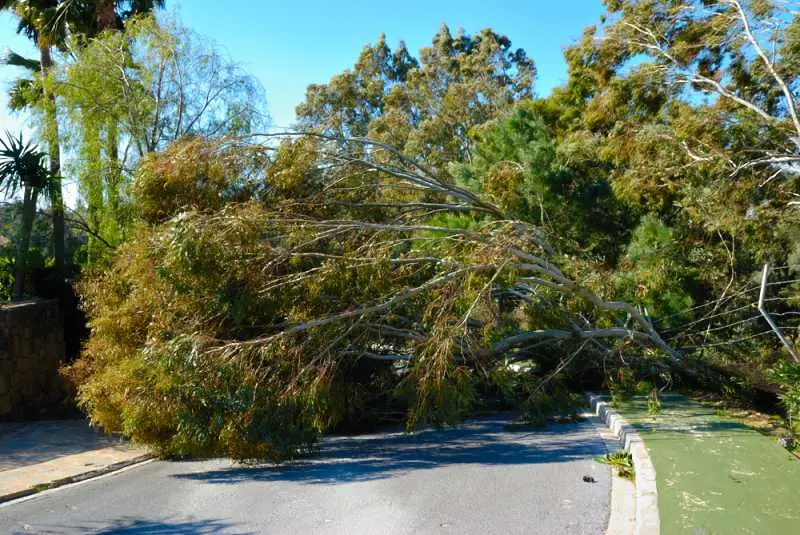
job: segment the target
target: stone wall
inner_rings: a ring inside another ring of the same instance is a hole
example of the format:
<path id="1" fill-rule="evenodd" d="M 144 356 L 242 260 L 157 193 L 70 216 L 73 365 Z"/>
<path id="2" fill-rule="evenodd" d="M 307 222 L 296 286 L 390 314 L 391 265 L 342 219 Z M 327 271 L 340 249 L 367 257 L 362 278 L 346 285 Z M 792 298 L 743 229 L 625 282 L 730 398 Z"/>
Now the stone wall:
<path id="1" fill-rule="evenodd" d="M 44 300 L 19 303 L 0 307 L 0 419 L 16 419 L 40 414 L 62 403 L 66 393 L 65 385 L 58 375 L 58 369 L 65 357 L 64 326 L 62 315 L 56 300 Z"/>

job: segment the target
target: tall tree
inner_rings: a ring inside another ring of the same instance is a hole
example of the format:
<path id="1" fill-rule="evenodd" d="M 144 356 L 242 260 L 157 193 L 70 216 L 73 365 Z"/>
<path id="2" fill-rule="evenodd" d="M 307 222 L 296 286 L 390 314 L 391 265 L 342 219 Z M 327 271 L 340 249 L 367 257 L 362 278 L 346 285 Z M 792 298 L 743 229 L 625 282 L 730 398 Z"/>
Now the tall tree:
<path id="1" fill-rule="evenodd" d="M 366 136 L 369 132 L 370 123 L 384 113 L 388 96 L 394 87 L 407 82 L 409 72 L 419 66 L 418 62 L 408 51 L 404 43 L 400 43 L 393 52 L 387 44 L 383 33 L 374 44 L 368 45 L 363 48 L 353 68 L 335 76 L 326 84 L 310 84 L 306 91 L 306 100 L 297 107 L 297 113 L 300 124 L 304 127 L 319 129 L 330 135 L 347 136 Z"/>
<path id="2" fill-rule="evenodd" d="M 120 240 L 118 222 L 125 218 L 120 213 L 123 162 L 120 161 L 120 143 L 119 120 L 114 113 L 101 116 L 83 110 L 85 127 L 81 133 L 83 140 L 81 154 L 84 160 L 84 167 L 81 181 L 87 201 L 88 221 L 94 232 L 90 239 L 89 250 L 90 257 L 97 256 L 97 236 L 109 233 L 114 237 L 108 236 L 111 242 Z M 81 0 L 62 0 L 61 13 L 71 13 L 73 19 L 80 17 L 80 33 L 90 46 L 91 40 L 101 37 L 104 33 L 125 29 L 126 22 L 135 16 L 149 13 L 165 4 L 164 0 L 92 0 L 87 3 Z M 102 221 L 103 213 L 117 214 Z"/>
<path id="3" fill-rule="evenodd" d="M 800 19 L 798 2 L 766 0 L 722 0 L 715 2 L 693 0 L 681 3 L 622 1 L 608 2 L 615 22 L 608 27 L 604 42 L 618 50 L 618 61 L 640 54 L 648 58 L 648 71 L 663 71 L 660 78 L 667 87 L 689 99 L 698 93 L 711 96 L 718 102 L 716 113 L 726 115 L 733 124 L 758 123 L 767 134 L 762 144 L 739 151 L 726 150 L 732 173 L 739 173 L 755 167 L 766 167 L 778 177 L 788 178 L 800 174 L 800 99 L 798 95 L 800 55 Z M 703 146 L 691 145 L 687 147 L 696 157 L 712 156 Z"/>
<path id="4" fill-rule="evenodd" d="M 751 277 L 766 261 L 780 265 L 797 263 L 800 212 L 786 207 L 796 201 L 799 181 L 796 119 L 800 86 L 797 54 L 800 23 L 797 2 L 723 0 L 711 2 L 689 0 L 684 2 L 622 0 L 605 2 L 608 10 L 601 27 L 588 28 L 580 41 L 566 51 L 569 83 L 535 105 L 557 136 L 559 146 L 570 147 L 573 161 L 585 161 L 589 168 L 603 172 L 616 195 L 640 220 L 614 274 L 623 296 L 644 305 L 661 326 L 673 326 L 673 341 L 721 366 L 740 365 L 754 371 L 753 381 L 764 384 L 766 363 L 777 354 L 774 340 L 761 336 L 760 323 L 735 314 L 750 307 L 746 295 L 731 300 L 736 288 L 751 287 Z M 782 300 L 787 319 L 797 312 Z M 729 318 L 736 318 L 736 331 L 725 327 Z M 677 327 L 688 323 L 684 336 Z M 755 354 L 765 359 L 757 364 Z"/>
<path id="5" fill-rule="evenodd" d="M 75 43 L 84 43 L 107 30 L 123 29 L 125 22 L 133 16 L 149 12 L 164 5 L 164 0 L 94 0 L 87 2 L 80 0 L 0 0 L 0 10 L 9 10 L 19 17 L 18 31 L 26 35 L 36 44 L 40 54 L 39 61 L 31 61 L 14 54 L 10 55 L 7 64 L 38 70 L 40 80 L 28 82 L 21 80 L 16 83 L 12 102 L 18 106 L 31 105 L 40 107 L 44 116 L 44 138 L 47 142 L 51 176 L 61 177 L 61 144 L 55 91 L 48 79 L 54 66 L 53 48 L 65 49 L 67 37 L 72 34 Z M 63 274 L 66 266 L 64 205 L 61 187 L 55 184 L 52 195 L 54 259 L 57 269 Z M 116 124 L 108 124 L 106 128 L 106 148 L 110 158 L 109 165 L 103 167 L 102 171 L 107 181 L 113 184 L 119 182 L 118 139 Z M 94 129 L 98 136 L 102 130 Z"/>
<path id="6" fill-rule="evenodd" d="M 305 102 L 296 108 L 300 126 L 339 136 L 369 136 L 401 148 L 409 155 L 432 166 L 441 174 L 447 175 L 449 162 L 470 159 L 472 142 L 468 134 L 470 129 L 500 115 L 515 102 L 532 96 L 535 71 L 533 62 L 522 49 L 513 49 L 510 39 L 487 28 L 473 36 L 460 32 L 454 37 L 446 25 L 442 25 L 429 47 L 421 49 L 418 60 L 411 56 L 402 42 L 393 52 L 387 46 L 383 35 L 376 44 L 364 48 L 354 68 L 332 78 L 328 84 L 309 86 Z"/>
<path id="7" fill-rule="evenodd" d="M 135 163 L 150 152 L 161 150 L 180 137 L 198 135 L 214 137 L 247 133 L 263 126 L 266 106 L 262 87 L 237 65 L 196 34 L 172 20 L 157 21 L 155 17 L 141 17 L 128 22 L 125 32 L 104 32 L 76 53 L 75 60 L 59 72 L 59 91 L 66 113 L 65 128 L 70 128 L 76 143 L 73 148 L 82 160 L 80 186 L 88 211 L 88 224 L 103 240 L 90 240 L 91 259 L 101 258 L 108 247 L 104 243 L 119 244 L 124 237 L 124 230 L 131 217 L 129 188 Z"/>
<path id="8" fill-rule="evenodd" d="M 0 0 L 0 10 L 7 10 L 16 14 L 19 20 L 18 32 L 26 35 L 35 43 L 39 51 L 39 60 L 41 99 L 36 103 L 43 110 L 44 120 L 44 137 L 48 146 L 49 166 L 50 174 L 55 180 L 52 191 L 52 212 L 54 257 L 56 269 L 63 275 L 66 267 L 64 206 L 62 188 L 60 181 L 61 172 L 61 151 L 56 98 L 47 81 L 54 64 L 52 57 L 53 48 L 65 45 L 66 26 L 59 10 L 59 0 Z M 35 64 L 28 63 L 29 68 Z"/>
<path id="9" fill-rule="evenodd" d="M 451 169 L 456 177 L 471 189 L 489 198 L 511 216 L 536 223 L 563 249 L 579 250 L 603 261 L 606 265 L 613 266 L 627 240 L 631 219 L 629 211 L 614 196 L 604 171 L 593 166 L 583 164 L 570 145 L 553 134 L 556 129 L 545 123 L 540 102 L 525 100 L 512 107 L 504 117 L 474 128 L 470 136 L 473 145 L 471 162 L 464 164 L 452 164 Z"/>

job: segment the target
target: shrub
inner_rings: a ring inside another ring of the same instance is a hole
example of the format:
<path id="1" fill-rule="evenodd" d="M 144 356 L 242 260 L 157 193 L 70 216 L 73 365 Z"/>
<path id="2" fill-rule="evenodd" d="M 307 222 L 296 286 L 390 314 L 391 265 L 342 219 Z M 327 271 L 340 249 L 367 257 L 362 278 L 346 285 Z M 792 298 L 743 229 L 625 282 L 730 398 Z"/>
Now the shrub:
<path id="1" fill-rule="evenodd" d="M 784 361 L 775 366 L 770 372 L 770 377 L 778 384 L 780 391 L 779 397 L 786 411 L 789 427 L 792 433 L 797 433 L 798 418 L 800 417 L 800 365 Z"/>

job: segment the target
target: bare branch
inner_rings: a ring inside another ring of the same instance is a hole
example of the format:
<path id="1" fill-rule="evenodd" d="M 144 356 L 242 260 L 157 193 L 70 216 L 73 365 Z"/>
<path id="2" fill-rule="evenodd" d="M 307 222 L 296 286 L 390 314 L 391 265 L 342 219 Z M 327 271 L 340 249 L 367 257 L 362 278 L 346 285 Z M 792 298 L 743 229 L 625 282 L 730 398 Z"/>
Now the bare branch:
<path id="1" fill-rule="evenodd" d="M 752 32 L 750 22 L 741 4 L 738 0 L 724 0 L 729 4 L 733 6 L 737 11 L 742 22 L 745 34 L 754 49 L 763 62 L 771 76 L 773 77 L 783 93 L 787 108 L 793 123 L 798 140 L 800 138 L 800 123 L 793 95 L 787 83 L 776 71 L 773 62 L 768 58 L 760 44 Z"/>

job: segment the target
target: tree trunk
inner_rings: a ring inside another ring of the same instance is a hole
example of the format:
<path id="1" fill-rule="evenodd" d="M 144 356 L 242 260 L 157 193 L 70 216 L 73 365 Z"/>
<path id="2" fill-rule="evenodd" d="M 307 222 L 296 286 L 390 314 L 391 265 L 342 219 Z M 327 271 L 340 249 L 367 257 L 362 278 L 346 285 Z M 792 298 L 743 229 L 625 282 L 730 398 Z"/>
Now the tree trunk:
<path id="1" fill-rule="evenodd" d="M 113 119 L 109 122 L 106 143 L 106 149 L 107 165 L 101 166 L 101 126 L 89 134 L 92 136 L 90 161 L 94 162 L 94 169 L 89 168 L 90 180 L 88 206 L 90 224 L 99 236 L 104 228 L 101 219 L 106 219 L 108 215 L 103 209 L 104 200 L 103 195 L 103 185 L 100 173 L 105 175 L 105 187 L 111 206 L 113 218 L 117 216 L 115 201 L 118 197 L 113 184 L 118 162 L 118 140 L 117 125 Z M 116 0 L 96 0 L 96 12 L 98 32 L 117 29 Z M 99 247 L 96 239 L 90 236 L 88 246 L 89 261 L 90 263 L 98 256 L 97 251 Z"/>
<path id="2" fill-rule="evenodd" d="M 96 10 L 97 8 L 97 22 L 99 31 L 101 32 L 105 30 L 117 28 L 117 20 L 115 8 L 115 0 L 98 0 Z"/>
<path id="3" fill-rule="evenodd" d="M 52 212 L 54 263 L 59 278 L 63 278 L 66 272 L 65 229 L 64 208 L 62 186 L 60 174 L 60 139 L 55 96 L 48 88 L 47 76 L 53 65 L 49 46 L 43 45 L 40 49 L 40 55 L 44 94 L 45 120 L 46 137 L 48 145 L 49 163 L 49 170 L 52 176 L 50 192 Z"/>
<path id="4" fill-rule="evenodd" d="M 104 187 L 105 177 L 102 160 L 102 149 L 101 126 L 87 118 L 82 120 L 83 125 L 83 146 L 81 156 L 84 162 L 80 177 L 80 186 L 86 200 L 87 208 L 87 223 L 91 231 L 87 244 L 89 264 L 93 263 L 102 248 L 93 235 L 103 235 L 102 221 L 104 217 Z"/>
<path id="5" fill-rule="evenodd" d="M 121 167 L 119 159 L 119 131 L 117 122 L 115 118 L 110 117 L 108 121 L 106 135 L 106 156 L 108 161 L 106 165 L 106 183 L 108 203 L 111 213 L 115 219 L 115 226 L 118 230 L 121 227 L 119 219 L 120 211 L 120 190 L 122 178 L 121 173 Z"/>
<path id="6" fill-rule="evenodd" d="M 23 203 L 22 224 L 20 234 L 20 239 L 17 250 L 15 270 L 15 277 L 12 297 L 14 301 L 19 301 L 23 296 L 27 271 L 27 258 L 31 235 L 36 212 L 37 194 L 36 190 L 29 186 L 25 186 Z"/>

